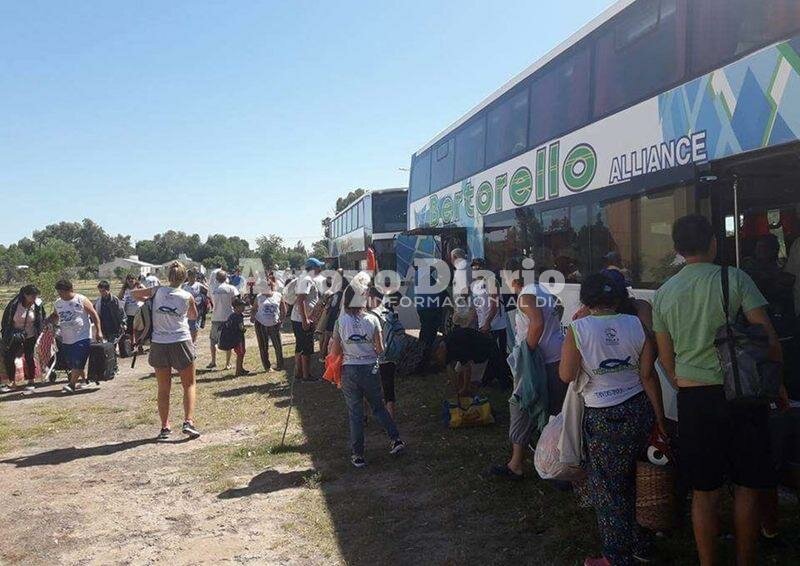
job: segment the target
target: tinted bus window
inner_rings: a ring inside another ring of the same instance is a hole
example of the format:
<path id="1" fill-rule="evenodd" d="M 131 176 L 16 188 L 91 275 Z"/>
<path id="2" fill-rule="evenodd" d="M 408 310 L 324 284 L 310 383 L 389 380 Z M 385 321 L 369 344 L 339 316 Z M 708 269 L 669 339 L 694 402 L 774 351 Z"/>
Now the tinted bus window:
<path id="1" fill-rule="evenodd" d="M 486 162 L 490 165 L 500 162 L 526 149 L 528 120 L 528 90 L 523 90 L 504 100 L 488 112 L 487 121 Z"/>
<path id="2" fill-rule="evenodd" d="M 589 82 L 590 70 L 590 54 L 588 49 L 582 49 L 547 70 L 535 78 L 531 85 L 530 128 L 530 145 L 535 146 L 588 123 L 590 106 Z"/>
<path id="3" fill-rule="evenodd" d="M 427 151 L 423 155 L 415 158 L 412 167 L 410 185 L 410 199 L 412 202 L 426 196 L 430 193 L 431 155 L 431 151 Z"/>
<path id="4" fill-rule="evenodd" d="M 686 0 L 640 0 L 622 13 L 619 18 L 602 32 L 597 41 L 595 68 L 595 94 L 594 115 L 598 117 L 621 109 L 662 91 L 679 81 L 684 76 L 686 53 Z"/>
<path id="5" fill-rule="evenodd" d="M 407 229 L 407 198 L 405 193 L 391 193 L 387 194 L 373 194 L 372 217 L 372 223 L 373 233 L 394 232 L 399 232 Z"/>
<path id="6" fill-rule="evenodd" d="M 485 162 L 485 115 L 463 127 L 456 133 L 455 140 L 455 179 L 461 179 L 477 172 L 484 168 Z"/>
<path id="7" fill-rule="evenodd" d="M 453 183 L 454 147 L 454 140 L 451 138 L 440 143 L 433 148 L 433 155 L 431 161 L 431 189 L 435 191 Z"/>
<path id="8" fill-rule="evenodd" d="M 770 44 L 782 38 L 787 37 L 800 30 L 800 2 L 793 0 L 695 0 L 691 6 L 690 30 L 691 35 L 692 55 L 691 69 L 693 74 L 698 75 L 722 66 L 739 55 Z"/>

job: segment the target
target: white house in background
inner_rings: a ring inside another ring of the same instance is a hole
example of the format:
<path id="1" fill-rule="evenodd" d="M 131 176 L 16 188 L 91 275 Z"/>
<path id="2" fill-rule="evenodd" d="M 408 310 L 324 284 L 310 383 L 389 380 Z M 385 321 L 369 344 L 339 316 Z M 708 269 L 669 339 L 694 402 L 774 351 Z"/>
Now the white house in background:
<path id="1" fill-rule="evenodd" d="M 156 273 L 160 276 L 166 277 L 169 265 L 174 261 L 178 261 L 185 265 L 188 270 L 194 268 L 199 274 L 206 274 L 206 269 L 202 263 L 195 261 L 188 257 L 185 253 L 182 253 L 176 258 L 156 267 Z"/>
<path id="2" fill-rule="evenodd" d="M 115 276 L 115 272 L 118 268 L 122 268 L 127 273 L 131 273 L 137 276 L 144 276 L 148 273 L 156 272 L 157 266 L 140 260 L 136 254 L 125 258 L 116 258 L 99 266 L 98 274 L 100 278 L 111 278 Z"/>

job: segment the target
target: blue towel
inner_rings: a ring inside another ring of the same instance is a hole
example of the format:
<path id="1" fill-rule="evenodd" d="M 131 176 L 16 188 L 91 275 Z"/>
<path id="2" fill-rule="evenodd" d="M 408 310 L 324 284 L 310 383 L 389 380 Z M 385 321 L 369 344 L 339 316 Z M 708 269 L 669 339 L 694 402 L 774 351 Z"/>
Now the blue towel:
<path id="1" fill-rule="evenodd" d="M 521 409 L 529 413 L 534 421 L 536 434 L 540 433 L 549 422 L 549 402 L 547 374 L 543 357 L 539 349 L 530 350 L 526 341 L 515 345 L 508 359 L 514 378 L 514 389 L 508 403 L 517 404 Z"/>

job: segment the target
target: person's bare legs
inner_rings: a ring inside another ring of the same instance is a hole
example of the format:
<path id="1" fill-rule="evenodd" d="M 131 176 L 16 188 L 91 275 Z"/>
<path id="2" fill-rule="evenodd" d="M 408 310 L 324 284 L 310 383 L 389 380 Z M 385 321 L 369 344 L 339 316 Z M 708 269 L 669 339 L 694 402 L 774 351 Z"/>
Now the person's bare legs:
<path id="1" fill-rule="evenodd" d="M 170 400 L 172 372 L 170 368 L 154 368 L 155 375 L 157 380 L 158 392 L 157 400 L 158 410 L 161 422 L 161 429 L 169 428 L 169 422 Z"/>
<path id="2" fill-rule="evenodd" d="M 301 361 L 301 375 L 302 379 L 310 379 L 310 356 L 303 354 L 302 353 L 300 357 Z"/>
<path id="3" fill-rule="evenodd" d="M 74 369 L 70 371 L 70 380 L 69 378 L 70 383 L 73 387 L 77 385 L 78 382 L 84 379 L 84 370 L 78 370 Z"/>
<path id="4" fill-rule="evenodd" d="M 712 566 L 716 563 L 717 551 L 717 544 L 719 533 L 719 523 L 718 508 L 720 491 L 698 491 L 694 490 L 692 498 L 692 523 L 699 559 L 701 566 Z"/>
<path id="5" fill-rule="evenodd" d="M 511 458 L 507 464 L 508 469 L 512 471 L 517 474 L 523 474 L 524 451 L 524 447 L 519 444 L 512 444 L 512 454 Z"/>
<path id="6" fill-rule="evenodd" d="M 196 401 L 196 392 L 195 365 L 194 362 L 179 372 L 183 389 L 183 396 L 184 422 L 194 423 L 194 413 Z"/>
<path id="7" fill-rule="evenodd" d="M 760 491 L 754 489 L 736 486 L 734 498 L 734 518 L 737 564 L 739 566 L 750 566 L 756 564 L 756 550 L 759 528 L 759 507 Z"/>
<path id="8" fill-rule="evenodd" d="M 320 355 L 323 360 L 327 355 L 329 342 L 331 338 L 332 332 L 324 331 L 321 338 L 320 343 Z"/>
<path id="9" fill-rule="evenodd" d="M 210 346 L 211 360 L 210 364 L 212 365 L 216 365 L 217 349 L 214 343 L 212 342 Z"/>
<path id="10" fill-rule="evenodd" d="M 227 352 L 226 350 L 226 360 L 225 369 L 227 370 L 231 369 L 231 364 L 232 350 L 228 350 Z"/>

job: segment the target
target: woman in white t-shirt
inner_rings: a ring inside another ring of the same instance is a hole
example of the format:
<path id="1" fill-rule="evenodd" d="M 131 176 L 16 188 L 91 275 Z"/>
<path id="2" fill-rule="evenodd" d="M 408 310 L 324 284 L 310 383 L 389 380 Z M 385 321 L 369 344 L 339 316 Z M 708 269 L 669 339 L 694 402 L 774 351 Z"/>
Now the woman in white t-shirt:
<path id="1" fill-rule="evenodd" d="M 194 415 L 196 395 L 195 374 L 195 347 L 191 336 L 190 321 L 197 319 L 197 308 L 193 296 L 180 287 L 186 279 L 187 271 L 182 263 L 175 261 L 168 268 L 169 286 L 161 286 L 133 291 L 133 296 L 138 300 L 147 300 L 152 298 L 152 333 L 149 363 L 153 367 L 158 384 L 158 409 L 161 422 L 161 429 L 157 438 L 160 442 L 170 439 L 171 431 L 169 420 L 170 398 L 173 368 L 179 373 L 183 389 L 184 422 L 181 431 L 190 438 L 197 438 L 201 434 L 194 424 Z"/>
<path id="2" fill-rule="evenodd" d="M 356 293 L 352 286 L 347 286 L 343 296 L 342 311 L 336 323 L 330 345 L 330 354 L 343 356 L 343 362 L 341 388 L 348 408 L 350 429 L 351 463 L 359 469 L 366 465 L 364 458 L 364 398 L 369 404 L 375 417 L 384 427 L 391 440 L 390 453 L 396 454 L 402 451 L 405 447 L 395 423 L 384 405 L 378 368 L 378 359 L 383 350 L 383 345 L 380 322 L 377 317 L 367 314 L 365 310 L 367 299 L 366 295 Z"/>
<path id="3" fill-rule="evenodd" d="M 271 371 L 271 363 L 269 357 L 269 342 L 271 341 L 275 351 L 276 361 L 276 370 L 281 372 L 284 368 L 284 361 L 280 331 L 281 323 L 285 316 L 285 304 L 282 300 L 282 295 L 276 289 L 277 283 L 274 276 L 269 276 L 267 283 L 267 291 L 257 294 L 255 307 L 251 312 L 251 321 L 254 325 L 261 359 L 265 371 Z"/>
<path id="4" fill-rule="evenodd" d="M 128 274 L 118 296 L 123 302 L 126 319 L 126 330 L 133 340 L 134 326 L 134 319 L 136 315 L 143 303 L 135 299 L 132 294 L 133 290 L 144 288 L 141 282 L 137 280 L 133 274 Z M 139 353 L 143 351 L 140 346 Z"/>
<path id="5" fill-rule="evenodd" d="M 581 392 L 585 403 L 584 432 L 588 453 L 588 473 L 589 489 L 594 495 L 599 530 L 603 545 L 603 558 L 588 559 L 587 563 L 629 564 L 648 555 L 647 542 L 635 518 L 635 474 L 637 456 L 644 450 L 655 423 L 665 439 L 664 416 L 660 385 L 654 370 L 654 346 L 637 316 L 616 313 L 618 306 L 623 299 L 615 282 L 606 275 L 596 274 L 587 278 L 580 290 L 581 303 L 588 309 L 588 315 L 572 322 L 562 348 L 560 378 L 566 383 L 574 381 L 582 374 L 589 377 Z"/>

